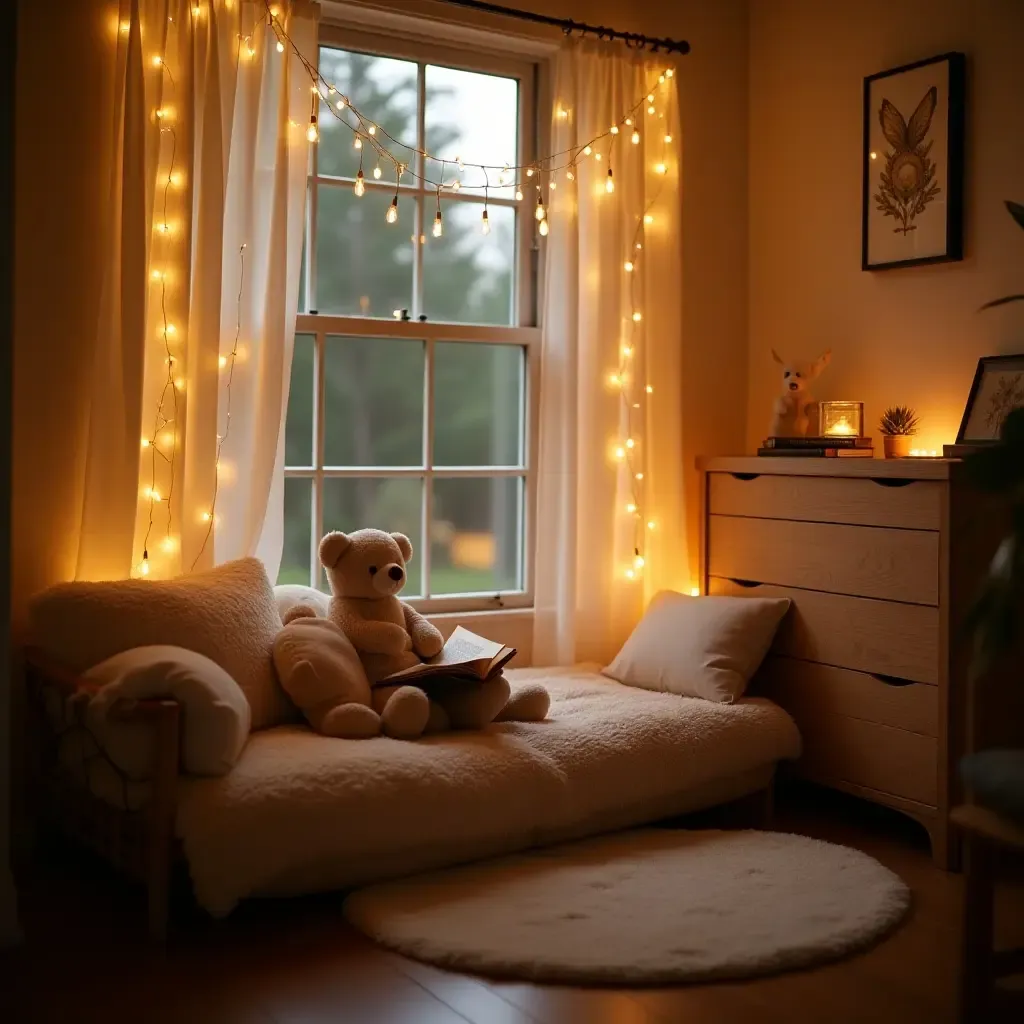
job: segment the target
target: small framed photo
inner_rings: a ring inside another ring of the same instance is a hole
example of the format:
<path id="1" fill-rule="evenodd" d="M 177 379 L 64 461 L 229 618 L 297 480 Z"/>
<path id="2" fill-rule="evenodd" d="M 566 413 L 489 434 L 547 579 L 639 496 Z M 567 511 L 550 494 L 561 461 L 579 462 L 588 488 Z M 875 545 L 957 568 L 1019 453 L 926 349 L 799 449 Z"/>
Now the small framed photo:
<path id="1" fill-rule="evenodd" d="M 864 126 L 862 224 L 862 270 L 876 270 L 958 260 L 963 259 L 963 195 L 965 59 L 962 53 L 953 52 L 870 76 L 864 80 Z"/>
<path id="2" fill-rule="evenodd" d="M 1004 419 L 1013 409 L 1024 406 L 1024 354 L 1017 355 L 985 357 L 979 360 L 957 438 L 956 444 L 981 445 L 998 442 Z"/>

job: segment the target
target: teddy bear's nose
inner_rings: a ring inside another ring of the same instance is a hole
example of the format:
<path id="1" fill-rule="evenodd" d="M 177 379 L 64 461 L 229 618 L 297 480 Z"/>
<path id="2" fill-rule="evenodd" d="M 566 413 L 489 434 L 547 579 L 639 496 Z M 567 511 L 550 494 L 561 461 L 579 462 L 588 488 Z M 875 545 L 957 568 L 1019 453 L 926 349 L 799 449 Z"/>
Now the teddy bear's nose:
<path id="1" fill-rule="evenodd" d="M 403 571 L 399 566 L 395 565 L 388 570 L 388 574 L 391 579 L 395 581 L 401 580 L 403 576 Z"/>

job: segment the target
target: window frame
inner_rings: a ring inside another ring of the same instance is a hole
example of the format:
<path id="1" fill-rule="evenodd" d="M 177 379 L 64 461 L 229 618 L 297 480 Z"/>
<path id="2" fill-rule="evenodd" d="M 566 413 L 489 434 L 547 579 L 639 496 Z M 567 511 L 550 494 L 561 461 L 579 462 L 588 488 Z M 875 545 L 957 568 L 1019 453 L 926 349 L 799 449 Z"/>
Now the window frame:
<path id="1" fill-rule="evenodd" d="M 353 187 L 354 178 L 318 175 L 316 147 L 312 146 L 307 185 L 305 257 L 305 310 L 296 317 L 295 334 L 312 336 L 314 344 L 312 465 L 284 467 L 285 479 L 308 479 L 311 487 L 311 585 L 318 585 L 318 544 L 324 533 L 323 502 L 325 480 L 341 478 L 416 479 L 423 483 L 420 538 L 412 538 L 421 570 L 424 590 L 429 590 L 431 561 L 430 528 L 433 518 L 433 480 L 467 478 L 482 479 L 511 478 L 523 480 L 519 549 L 522 590 L 404 598 L 424 614 L 533 608 L 534 601 L 534 538 L 536 534 L 536 471 L 538 442 L 540 346 L 537 293 L 540 248 L 529 203 L 491 194 L 486 203 L 518 209 L 512 326 L 417 320 L 421 310 L 424 243 L 415 244 L 411 320 L 316 313 L 316 233 L 317 199 L 320 188 Z M 326 347 L 330 336 L 408 340 L 424 344 L 423 460 L 419 467 L 327 467 L 324 463 L 326 432 Z M 435 346 L 440 342 L 512 345 L 523 349 L 521 464 L 513 466 L 435 467 L 433 462 Z M 518 78 L 517 163 L 528 163 L 535 156 L 538 130 L 537 65 L 533 62 L 402 38 L 388 38 L 332 23 L 321 24 L 318 45 L 418 62 L 418 139 L 424 139 L 426 63 Z M 416 182 L 399 186 L 400 198 L 415 202 L 414 236 L 425 236 L 436 192 Z M 444 202 L 468 202 L 483 207 L 483 194 L 446 193 Z M 396 186 L 366 178 L 364 187 L 392 195 Z"/>

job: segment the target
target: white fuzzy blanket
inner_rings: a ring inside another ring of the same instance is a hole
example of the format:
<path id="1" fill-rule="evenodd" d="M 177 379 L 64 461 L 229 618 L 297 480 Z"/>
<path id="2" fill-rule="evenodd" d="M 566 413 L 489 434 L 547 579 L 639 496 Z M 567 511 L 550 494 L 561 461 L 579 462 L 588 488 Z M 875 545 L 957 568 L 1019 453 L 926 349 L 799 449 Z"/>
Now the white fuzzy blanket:
<path id="1" fill-rule="evenodd" d="M 255 894 L 295 894 L 340 888 L 646 822 L 696 807 L 693 792 L 747 773 L 799 755 L 800 735 L 788 715 L 766 699 L 745 699 L 731 705 L 630 688 L 598 675 L 596 668 L 530 669 L 509 673 L 514 685 L 531 679 L 546 683 L 553 698 L 547 722 L 497 724 L 482 732 L 447 734 L 409 743 L 385 738 L 349 741 L 322 737 L 296 725 L 254 732 L 233 771 L 221 778 L 189 778 L 182 782 L 177 828 L 188 860 L 198 901 L 211 913 L 222 917 L 241 899 Z"/>

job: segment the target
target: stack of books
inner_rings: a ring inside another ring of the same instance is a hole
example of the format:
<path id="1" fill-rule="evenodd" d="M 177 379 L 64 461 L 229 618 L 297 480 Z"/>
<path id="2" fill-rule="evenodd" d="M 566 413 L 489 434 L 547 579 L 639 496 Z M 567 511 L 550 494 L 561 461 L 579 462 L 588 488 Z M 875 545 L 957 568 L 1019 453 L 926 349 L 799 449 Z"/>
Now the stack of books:
<path id="1" fill-rule="evenodd" d="M 841 435 L 835 436 L 801 437 L 767 437 L 756 453 L 760 456 L 835 458 L 871 458 L 875 455 L 871 437 Z"/>

